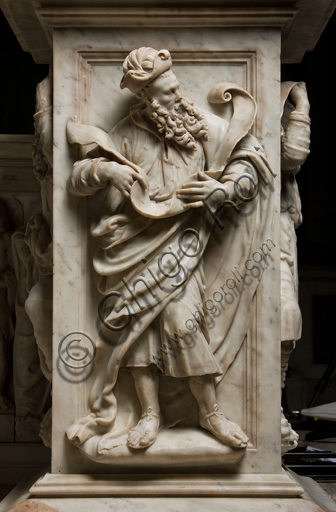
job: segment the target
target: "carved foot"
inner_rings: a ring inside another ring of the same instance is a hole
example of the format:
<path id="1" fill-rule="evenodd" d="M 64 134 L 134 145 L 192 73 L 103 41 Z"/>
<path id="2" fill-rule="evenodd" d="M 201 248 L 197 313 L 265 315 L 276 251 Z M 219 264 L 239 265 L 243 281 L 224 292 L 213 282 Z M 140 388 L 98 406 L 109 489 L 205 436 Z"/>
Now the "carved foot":
<path id="1" fill-rule="evenodd" d="M 282 412 L 281 413 L 281 450 L 282 456 L 288 451 L 296 448 L 298 444 L 299 436 L 292 428 L 290 424 Z"/>
<path id="2" fill-rule="evenodd" d="M 222 413 L 218 411 L 218 407 L 219 406 L 215 405 L 215 411 L 209 414 L 205 415 L 199 414 L 200 422 L 200 426 L 205 429 L 209 431 L 216 437 L 221 441 L 231 446 L 239 448 L 245 448 L 249 441 L 247 437 L 239 426 L 225 418 L 225 417 Z"/>
<path id="3" fill-rule="evenodd" d="M 151 446 L 156 440 L 162 424 L 161 418 L 159 414 L 153 414 L 151 407 L 149 407 L 147 412 L 141 415 L 141 418 L 137 425 L 133 429 L 129 431 L 127 443 L 130 448 L 141 449 L 147 448 Z"/>

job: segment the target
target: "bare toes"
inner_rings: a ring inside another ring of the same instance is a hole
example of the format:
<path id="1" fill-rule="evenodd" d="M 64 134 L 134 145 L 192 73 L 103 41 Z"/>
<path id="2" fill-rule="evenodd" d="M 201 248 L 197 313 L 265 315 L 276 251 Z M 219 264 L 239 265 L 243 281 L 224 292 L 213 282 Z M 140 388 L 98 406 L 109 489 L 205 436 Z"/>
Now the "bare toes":
<path id="1" fill-rule="evenodd" d="M 230 445 L 235 447 L 239 447 L 241 446 L 241 442 L 236 439 L 235 437 L 227 435 L 224 439 L 225 439 L 226 443 Z"/>
<path id="2" fill-rule="evenodd" d="M 133 432 L 129 434 L 127 443 L 132 446 L 134 446 L 138 444 L 141 438 L 141 434 L 138 432 L 134 432 L 133 430 Z"/>
<path id="3" fill-rule="evenodd" d="M 150 444 L 153 440 L 155 438 L 155 434 L 153 433 L 147 433 L 149 434 L 145 434 L 143 438 L 141 439 L 140 444 L 142 446 L 146 446 Z"/>
<path id="4" fill-rule="evenodd" d="M 238 445 L 241 447 L 246 447 L 248 443 L 248 439 L 244 440 L 246 439 L 242 439 L 238 437 L 235 438 L 239 441 L 240 444 Z"/>
<path id="5" fill-rule="evenodd" d="M 244 444 L 247 445 L 249 441 L 248 437 L 241 431 L 237 433 L 236 432 L 235 437 L 238 439 Z"/>
<path id="6" fill-rule="evenodd" d="M 225 438 L 225 442 L 230 445 L 234 447 L 238 447 L 238 448 L 242 447 L 242 441 L 233 435 L 226 435 Z"/>

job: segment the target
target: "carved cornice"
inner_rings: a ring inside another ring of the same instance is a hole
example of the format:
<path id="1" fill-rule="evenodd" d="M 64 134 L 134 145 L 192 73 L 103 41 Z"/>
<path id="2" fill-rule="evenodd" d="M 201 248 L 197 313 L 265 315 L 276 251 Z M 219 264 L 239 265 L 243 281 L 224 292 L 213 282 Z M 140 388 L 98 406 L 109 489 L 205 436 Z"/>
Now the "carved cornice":
<path id="1" fill-rule="evenodd" d="M 4 134 L 0 136 L 0 183 L 1 199 L 15 196 L 22 203 L 27 205 L 32 199 L 39 197 L 40 193 L 40 184 L 33 172 L 32 145 L 35 139 L 35 135 L 20 135 Z M 22 217 L 20 222 L 24 222 Z M 22 199 L 24 197 L 27 199 Z"/>
<path id="2" fill-rule="evenodd" d="M 24 51 L 30 51 L 36 63 L 50 63 L 52 59 L 52 27 L 148 27 L 153 26 L 164 27 L 209 26 L 213 27 L 252 26 L 282 26 L 282 62 L 299 63 L 302 59 L 305 52 L 313 49 L 333 12 L 336 6 L 336 0 L 289 0 L 285 2 L 276 0 L 258 0 L 259 8 L 250 8 L 251 0 L 211 0 L 205 4 L 213 6 L 202 10 L 202 0 L 175 0 L 175 5 L 180 5 L 179 9 L 169 7 L 172 0 L 145 0 L 141 4 L 149 7 L 141 9 L 137 8 L 138 0 L 103 0 L 104 7 L 87 7 L 96 3 L 88 0 L 0 0 L 0 7 L 3 11 Z M 125 7 L 117 8 L 118 3 Z M 286 2 L 287 6 L 278 7 Z"/>
<path id="3" fill-rule="evenodd" d="M 32 167 L 33 163 L 32 158 L 32 146 L 35 136 L 33 135 L 0 135 L 0 168 L 5 167 Z"/>
<path id="4" fill-rule="evenodd" d="M 178 27 L 182 28 L 213 27 L 276 27 L 287 28 L 292 22 L 297 12 L 296 8 L 213 8 L 209 9 L 199 8 L 185 9 L 169 8 L 115 8 L 111 7 L 105 8 L 100 7 L 56 8 L 51 7 L 35 9 L 49 40 L 51 39 L 51 28 L 61 28 L 108 27 L 123 28 L 130 27 L 139 28 Z"/>

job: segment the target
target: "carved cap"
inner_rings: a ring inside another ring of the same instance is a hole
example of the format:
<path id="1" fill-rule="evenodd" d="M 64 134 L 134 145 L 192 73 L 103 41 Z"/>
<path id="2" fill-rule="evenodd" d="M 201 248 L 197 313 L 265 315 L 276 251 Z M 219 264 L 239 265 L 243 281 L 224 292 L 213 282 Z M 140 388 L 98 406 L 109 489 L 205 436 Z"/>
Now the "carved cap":
<path id="1" fill-rule="evenodd" d="M 127 88 L 136 95 L 138 93 L 151 82 L 161 74 L 169 69 L 172 65 L 172 60 L 169 51 L 165 49 L 158 51 L 150 47 L 141 47 L 141 48 L 134 50 L 128 55 L 123 64 L 123 69 L 124 75 L 120 84 L 121 89 Z"/>

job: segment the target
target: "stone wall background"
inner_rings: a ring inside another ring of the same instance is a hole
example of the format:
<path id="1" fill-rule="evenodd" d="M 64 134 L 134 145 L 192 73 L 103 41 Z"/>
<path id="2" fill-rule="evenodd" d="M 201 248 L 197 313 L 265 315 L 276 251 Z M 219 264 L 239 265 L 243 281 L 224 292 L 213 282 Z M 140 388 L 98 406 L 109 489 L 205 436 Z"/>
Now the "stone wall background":
<path id="1" fill-rule="evenodd" d="M 0 90 L 0 134 L 33 134 L 34 132 L 32 115 L 35 113 L 35 99 L 36 85 L 48 75 L 49 65 L 36 65 L 30 53 L 24 52 L 21 47 L 1 10 L 0 11 L 0 67 L 1 71 Z"/>

